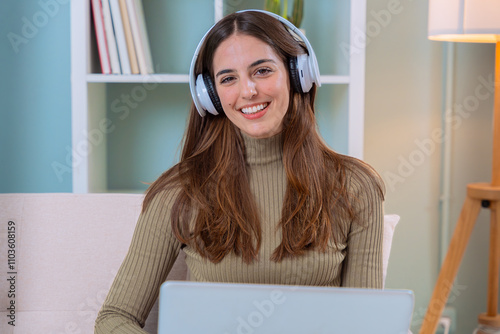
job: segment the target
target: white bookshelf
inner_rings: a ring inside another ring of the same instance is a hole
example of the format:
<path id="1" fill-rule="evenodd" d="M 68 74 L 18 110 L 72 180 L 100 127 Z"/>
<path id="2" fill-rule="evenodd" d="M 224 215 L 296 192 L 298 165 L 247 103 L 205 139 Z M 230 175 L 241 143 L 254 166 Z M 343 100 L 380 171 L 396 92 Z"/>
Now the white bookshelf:
<path id="1" fill-rule="evenodd" d="M 90 3 L 86 0 L 72 1 L 71 8 L 71 39 L 72 147 L 73 192 L 77 193 L 100 192 L 108 192 L 107 181 L 106 109 L 107 104 L 106 87 L 113 84 L 129 83 L 188 84 L 188 74 L 170 74 L 166 73 L 146 75 L 107 75 L 92 73 L 94 55 L 91 49 L 91 22 Z M 348 89 L 348 154 L 359 158 L 363 158 L 364 122 L 364 107 L 365 45 L 361 44 L 363 40 L 358 38 L 356 42 L 356 48 L 361 51 L 353 54 L 350 59 L 348 75 L 321 75 L 322 85 L 346 85 Z M 351 41 L 356 38 L 355 34 L 364 33 L 366 25 L 366 0 L 351 0 L 349 27 Z M 214 0 L 214 22 L 222 18 L 224 1 L 220 0 Z M 195 44 L 199 41 L 188 41 Z"/>

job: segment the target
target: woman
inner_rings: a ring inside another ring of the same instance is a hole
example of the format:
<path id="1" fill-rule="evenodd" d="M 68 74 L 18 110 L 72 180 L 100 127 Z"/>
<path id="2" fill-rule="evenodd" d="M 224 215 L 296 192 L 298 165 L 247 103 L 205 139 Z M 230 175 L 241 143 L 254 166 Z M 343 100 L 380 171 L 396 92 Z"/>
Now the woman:
<path id="1" fill-rule="evenodd" d="M 206 35 L 194 63 L 194 72 L 203 76 L 196 84 L 206 84 L 216 111 L 203 117 L 206 111 L 192 106 L 180 162 L 161 176 L 148 190 L 130 249 L 96 321 L 96 333 L 106 333 L 115 328 L 126 328 L 125 333 L 138 333 L 157 297 L 159 287 L 166 277 L 181 249 L 185 252 L 191 280 L 203 281 L 313 285 L 380 288 L 382 284 L 382 259 L 381 254 L 383 185 L 378 175 L 366 164 L 356 159 L 338 154 L 327 148 L 317 132 L 314 112 L 315 84 L 305 88 L 295 79 L 296 58 L 311 53 L 281 22 L 265 13 L 249 11 L 229 15 L 217 23 Z"/>

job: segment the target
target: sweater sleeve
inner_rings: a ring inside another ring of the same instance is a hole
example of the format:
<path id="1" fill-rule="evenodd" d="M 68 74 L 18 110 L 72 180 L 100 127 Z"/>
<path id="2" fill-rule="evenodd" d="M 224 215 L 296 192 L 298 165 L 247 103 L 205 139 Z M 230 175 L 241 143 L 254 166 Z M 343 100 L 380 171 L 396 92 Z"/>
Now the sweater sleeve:
<path id="1" fill-rule="evenodd" d="M 180 242 L 176 239 L 171 231 L 170 216 L 170 209 L 173 201 L 173 197 L 164 192 L 155 196 L 146 210 L 139 217 L 128 252 L 118 272 L 96 320 L 95 329 L 95 334 L 114 333 L 122 333 L 133 334 L 146 333 L 143 329 L 147 317 L 158 296 L 160 286 L 165 280 L 177 257 L 181 246 Z"/>
<path id="2" fill-rule="evenodd" d="M 350 229 L 347 236 L 346 256 L 344 260 L 342 271 L 342 286 L 346 287 L 365 288 L 382 288 L 383 284 L 382 279 L 383 268 L 382 253 L 383 231 L 383 194 L 379 191 L 378 186 L 374 180 L 366 174 L 362 173 L 353 178 L 351 186 L 352 186 L 353 193 L 357 195 L 354 200 L 356 209 L 357 219 L 351 223 Z"/>

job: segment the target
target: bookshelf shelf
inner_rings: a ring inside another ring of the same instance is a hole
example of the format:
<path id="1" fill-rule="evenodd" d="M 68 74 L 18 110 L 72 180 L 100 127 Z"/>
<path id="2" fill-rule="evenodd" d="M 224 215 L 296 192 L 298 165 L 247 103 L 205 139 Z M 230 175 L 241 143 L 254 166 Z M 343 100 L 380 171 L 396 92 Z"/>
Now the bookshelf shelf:
<path id="1" fill-rule="evenodd" d="M 321 83 L 324 84 L 349 84 L 350 82 L 350 78 L 349 76 L 335 75 L 321 75 Z"/>
<path id="2" fill-rule="evenodd" d="M 94 31 L 91 21 L 90 0 L 72 1 L 71 12 L 72 137 L 73 193 L 100 192 L 143 192 L 144 182 L 151 182 L 175 161 L 187 114 L 190 98 L 187 86 L 189 61 L 200 38 L 211 25 L 228 13 L 247 8 L 263 8 L 264 0 L 230 2 L 198 0 L 189 3 L 179 0 L 143 1 L 155 70 L 160 73 L 145 75 L 100 74 Z M 359 34 L 365 31 L 366 0 L 354 0 L 338 2 L 320 0 L 306 3 L 305 29 L 318 57 L 323 87 L 318 90 L 317 106 L 320 131 L 326 131 L 326 141 L 331 143 L 344 142 L 336 150 L 359 158 L 363 157 L 364 107 L 364 68 L 365 64 L 364 45 L 360 45 Z M 356 40 L 356 51 L 347 57 L 349 40 Z M 155 164 L 156 171 L 144 173 L 144 166 Z M 212 18 L 206 16 L 207 10 L 213 10 Z M 130 96 L 133 100 L 123 100 L 122 96 Z M 169 155 L 160 161 L 158 155 Z"/>

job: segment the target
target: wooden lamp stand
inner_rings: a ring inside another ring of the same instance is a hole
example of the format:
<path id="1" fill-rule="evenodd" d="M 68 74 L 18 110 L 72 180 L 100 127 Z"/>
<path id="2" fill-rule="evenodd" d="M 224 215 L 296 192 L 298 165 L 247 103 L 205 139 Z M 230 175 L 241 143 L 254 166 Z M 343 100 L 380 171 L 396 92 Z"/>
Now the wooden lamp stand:
<path id="1" fill-rule="evenodd" d="M 491 184 L 483 183 L 475 183 L 467 185 L 467 195 L 464 203 L 449 246 L 448 251 L 440 271 L 421 329 L 419 334 L 434 334 L 437 328 L 438 322 L 447 301 L 460 265 L 461 261 L 481 207 L 490 209 L 490 230 L 489 261 L 487 308 L 486 313 L 480 314 L 478 318 L 479 324 L 500 328 L 500 316 L 498 312 L 499 275 L 500 265 L 500 44 L 498 40 L 496 44 L 495 69 L 495 82 L 493 128 L 493 147 L 492 180 Z"/>

